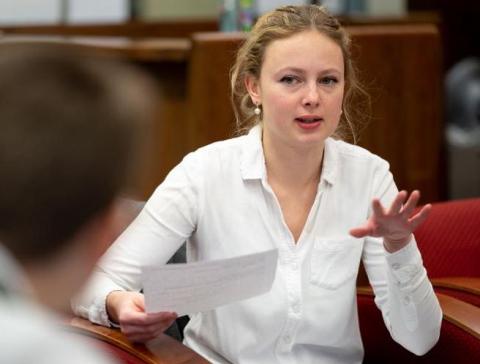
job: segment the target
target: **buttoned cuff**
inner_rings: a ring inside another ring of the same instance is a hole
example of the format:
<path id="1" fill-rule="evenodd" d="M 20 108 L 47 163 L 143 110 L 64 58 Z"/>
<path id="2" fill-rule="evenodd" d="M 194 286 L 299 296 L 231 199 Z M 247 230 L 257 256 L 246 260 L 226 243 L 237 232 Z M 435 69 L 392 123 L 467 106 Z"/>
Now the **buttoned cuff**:
<path id="1" fill-rule="evenodd" d="M 109 327 L 113 326 L 109 318 L 106 307 L 106 301 L 108 294 L 114 291 L 122 291 L 122 288 L 111 281 L 105 279 L 100 275 L 99 275 L 93 285 L 86 290 L 84 298 L 80 297 L 80 303 L 77 307 L 77 313 L 86 318 L 90 321 L 97 324 Z"/>
<path id="2" fill-rule="evenodd" d="M 89 321 L 100 324 L 106 326 L 110 327 L 111 323 L 107 312 L 106 305 L 106 301 L 108 295 L 103 295 L 96 297 L 92 306 L 89 311 Z"/>
<path id="3" fill-rule="evenodd" d="M 393 253 L 386 252 L 386 261 L 394 278 L 399 285 L 405 285 L 412 281 L 416 277 L 420 274 L 423 268 L 423 262 L 414 237 L 412 236 L 410 242 L 403 248 Z"/>

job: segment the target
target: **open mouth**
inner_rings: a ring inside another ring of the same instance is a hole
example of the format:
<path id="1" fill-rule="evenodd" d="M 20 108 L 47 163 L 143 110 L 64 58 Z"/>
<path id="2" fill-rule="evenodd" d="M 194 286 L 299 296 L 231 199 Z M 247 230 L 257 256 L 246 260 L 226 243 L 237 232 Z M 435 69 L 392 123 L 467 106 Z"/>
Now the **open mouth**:
<path id="1" fill-rule="evenodd" d="M 296 118 L 295 120 L 302 123 L 306 124 L 310 124 L 322 121 L 324 119 L 320 118 Z"/>

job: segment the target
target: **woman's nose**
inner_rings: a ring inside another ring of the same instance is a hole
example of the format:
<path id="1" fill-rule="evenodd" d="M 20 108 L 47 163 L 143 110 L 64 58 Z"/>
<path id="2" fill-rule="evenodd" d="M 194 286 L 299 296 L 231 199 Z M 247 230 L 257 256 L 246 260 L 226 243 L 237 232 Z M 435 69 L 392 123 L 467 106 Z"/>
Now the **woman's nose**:
<path id="1" fill-rule="evenodd" d="M 310 85 L 306 90 L 306 92 L 304 96 L 303 102 L 302 102 L 304 106 L 312 107 L 316 107 L 319 105 L 320 99 L 319 91 L 317 87 L 317 85 Z"/>

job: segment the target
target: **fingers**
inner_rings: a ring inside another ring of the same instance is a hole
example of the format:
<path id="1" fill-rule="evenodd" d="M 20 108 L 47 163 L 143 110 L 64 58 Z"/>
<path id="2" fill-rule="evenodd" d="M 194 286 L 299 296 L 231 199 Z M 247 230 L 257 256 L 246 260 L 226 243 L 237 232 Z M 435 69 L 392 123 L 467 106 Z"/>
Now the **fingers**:
<path id="1" fill-rule="evenodd" d="M 168 328 L 174 322 L 177 317 L 176 313 L 166 312 L 159 313 L 150 314 L 142 313 L 135 313 L 135 315 L 125 315 L 120 321 L 121 330 L 131 341 L 140 342 L 144 342 L 152 339 L 160 334 Z"/>
<path id="2" fill-rule="evenodd" d="M 368 235 L 368 231 L 364 228 L 358 227 L 359 228 L 354 228 L 349 231 L 349 234 L 354 237 L 356 238 L 360 238 L 364 237 Z"/>
<path id="3" fill-rule="evenodd" d="M 402 204 L 403 204 L 407 196 L 407 192 L 405 191 L 400 191 L 395 198 L 390 207 L 388 211 L 388 214 L 398 214 L 402 208 Z"/>
<path id="4" fill-rule="evenodd" d="M 388 210 L 384 209 L 378 198 L 373 199 L 372 204 L 372 213 L 367 222 L 360 226 L 354 228 L 349 231 L 350 235 L 359 238 L 367 236 L 380 237 L 392 242 L 402 241 L 400 245 L 406 245 L 410 239 L 406 239 L 420 224 L 424 222 L 430 212 L 431 206 L 429 205 L 424 206 L 415 216 L 409 218 L 415 209 L 420 199 L 420 191 L 414 190 L 407 199 L 408 194 L 407 191 L 400 191 L 395 197 Z"/>
<path id="5" fill-rule="evenodd" d="M 412 232 L 416 230 L 418 226 L 420 226 L 427 218 L 430 213 L 431 209 L 431 204 L 427 204 L 415 215 L 411 218 L 409 220 Z"/>
<path id="6" fill-rule="evenodd" d="M 157 325 L 146 327 L 138 328 L 140 327 L 128 327 L 122 328 L 122 332 L 133 342 L 140 342 L 144 343 L 145 342 L 153 339 L 160 335 L 169 327 L 173 324 L 174 320 L 162 323 L 161 325 Z"/>
<path id="7" fill-rule="evenodd" d="M 376 217 L 382 217 L 386 214 L 385 213 L 384 209 L 379 200 L 380 199 L 373 199 L 372 204 L 372 208 L 373 212 Z"/>
<path id="8" fill-rule="evenodd" d="M 177 314 L 172 312 L 146 313 L 144 306 L 144 295 L 136 292 L 120 292 L 118 293 L 109 295 L 110 299 L 109 301 L 112 311 L 118 313 L 117 317 L 122 332 L 127 336 L 129 340 L 137 342 L 144 342 L 152 339 L 167 329 L 177 318 Z"/>
<path id="9" fill-rule="evenodd" d="M 168 312 L 152 313 L 148 314 L 144 312 L 126 311 L 119 316 L 120 324 L 124 323 L 125 324 L 134 325 L 147 326 L 161 322 L 167 320 L 176 319 L 176 314 L 172 312 Z"/>
<path id="10" fill-rule="evenodd" d="M 405 204 L 401 213 L 407 218 L 412 214 L 416 207 L 420 198 L 420 193 L 418 190 L 414 190 L 410 195 L 410 196 Z"/>

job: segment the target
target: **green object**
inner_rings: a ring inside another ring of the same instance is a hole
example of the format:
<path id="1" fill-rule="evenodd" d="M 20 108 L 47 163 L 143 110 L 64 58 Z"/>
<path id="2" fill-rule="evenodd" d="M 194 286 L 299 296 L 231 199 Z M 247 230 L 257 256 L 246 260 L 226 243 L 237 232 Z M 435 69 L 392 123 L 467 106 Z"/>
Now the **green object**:
<path id="1" fill-rule="evenodd" d="M 256 5 L 254 0 L 239 0 L 239 22 L 240 30 L 245 31 L 250 31 L 254 24 L 256 16 Z"/>

